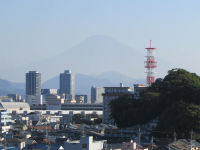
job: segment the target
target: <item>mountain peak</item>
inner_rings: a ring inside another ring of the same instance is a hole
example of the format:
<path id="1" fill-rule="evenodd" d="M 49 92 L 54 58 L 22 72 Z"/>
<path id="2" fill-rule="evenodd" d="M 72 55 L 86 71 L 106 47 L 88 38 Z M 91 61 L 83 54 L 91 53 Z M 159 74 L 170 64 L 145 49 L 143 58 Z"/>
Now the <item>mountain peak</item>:
<path id="1" fill-rule="evenodd" d="M 87 74 L 100 74 L 112 70 L 133 76 L 134 78 L 138 76 L 138 72 L 141 72 L 143 75 L 143 63 L 144 57 L 141 53 L 126 45 L 119 42 L 113 38 L 108 36 L 102 35 L 95 35 L 88 38 L 72 48 L 67 50 L 61 54 L 34 65 L 39 67 L 38 69 L 48 73 L 48 75 L 54 76 L 66 68 L 71 68 L 73 73 L 80 72 Z M 132 75 L 136 73 L 136 76 Z M 137 72 L 134 71 L 137 70 Z"/>
<path id="2" fill-rule="evenodd" d="M 128 50 L 126 49 L 130 49 L 134 50 L 133 49 L 125 45 L 120 42 L 109 36 L 103 35 L 96 35 L 92 36 L 84 40 L 79 44 L 71 49 L 72 50 L 74 51 L 76 49 L 81 49 L 85 51 L 90 51 L 88 50 L 96 51 L 100 51 L 98 50 L 105 51 L 111 51 L 115 50 L 115 51 L 119 49 L 123 49 Z"/>
<path id="3" fill-rule="evenodd" d="M 115 39 L 109 36 L 103 35 L 94 35 L 87 38 L 87 39 L 82 42 L 89 41 L 117 41 Z"/>

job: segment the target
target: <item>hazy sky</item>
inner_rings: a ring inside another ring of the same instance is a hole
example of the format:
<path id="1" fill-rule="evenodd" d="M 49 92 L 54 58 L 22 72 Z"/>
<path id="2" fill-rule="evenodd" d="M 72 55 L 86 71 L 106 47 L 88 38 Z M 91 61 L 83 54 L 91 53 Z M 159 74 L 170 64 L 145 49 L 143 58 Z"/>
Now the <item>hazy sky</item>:
<path id="1" fill-rule="evenodd" d="M 21 67 L 31 63 L 40 61 L 52 56 L 60 53 L 76 45 L 85 39 L 91 36 L 100 34 L 109 36 L 125 44 L 134 48 L 139 51 L 145 51 L 144 48 L 149 46 L 149 40 L 152 39 L 152 45 L 157 48 L 156 56 L 169 62 L 168 68 L 179 67 L 187 69 L 200 75 L 199 59 L 200 53 L 200 1 L 198 0 L 122 0 L 27 0 L 18 0 L 16 1 L 6 0 L 0 2 L 0 50 L 1 54 L 0 65 L 0 78 L 7 79 L 18 82 L 14 75 L 10 76 L 5 73 L 14 68 Z"/>

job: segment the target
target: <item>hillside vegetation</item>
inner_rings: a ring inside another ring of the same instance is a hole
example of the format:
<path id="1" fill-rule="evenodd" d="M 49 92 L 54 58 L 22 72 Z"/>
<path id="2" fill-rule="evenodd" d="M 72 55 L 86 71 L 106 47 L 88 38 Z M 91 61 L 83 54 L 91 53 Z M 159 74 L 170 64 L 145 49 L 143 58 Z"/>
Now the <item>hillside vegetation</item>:
<path id="1" fill-rule="evenodd" d="M 121 97 L 116 100 L 111 102 L 111 114 L 115 121 L 118 126 L 122 128 L 128 127 L 140 124 L 145 124 L 151 121 L 156 118 L 159 121 L 155 130 L 159 131 L 159 135 L 173 134 L 175 132 L 182 137 L 189 136 L 191 130 L 195 131 L 196 133 L 200 133 L 200 77 L 195 74 L 196 73 L 191 73 L 183 69 L 173 69 L 167 72 L 169 73 L 162 79 L 158 79 L 145 92 L 141 93 L 141 97 L 137 100 L 128 95 Z"/>

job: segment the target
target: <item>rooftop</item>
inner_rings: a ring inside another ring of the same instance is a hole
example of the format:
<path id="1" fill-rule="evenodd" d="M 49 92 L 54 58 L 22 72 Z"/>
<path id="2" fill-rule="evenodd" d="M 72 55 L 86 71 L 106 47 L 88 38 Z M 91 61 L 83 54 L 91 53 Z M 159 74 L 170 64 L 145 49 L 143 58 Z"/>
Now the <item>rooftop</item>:
<path id="1" fill-rule="evenodd" d="M 30 105 L 28 103 L 22 102 L 1 102 L 0 105 L 0 109 L 18 109 L 22 108 L 22 109 L 26 108 L 24 109 L 30 109 Z"/>

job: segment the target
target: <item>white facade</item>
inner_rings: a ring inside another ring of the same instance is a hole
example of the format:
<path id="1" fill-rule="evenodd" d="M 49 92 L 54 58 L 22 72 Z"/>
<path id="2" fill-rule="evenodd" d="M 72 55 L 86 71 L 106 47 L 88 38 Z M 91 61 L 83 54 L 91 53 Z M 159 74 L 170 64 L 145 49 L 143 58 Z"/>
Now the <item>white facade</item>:
<path id="1" fill-rule="evenodd" d="M 92 86 L 91 91 L 91 103 L 93 104 L 98 103 L 102 103 L 103 102 L 103 98 L 102 94 L 104 93 L 104 88 L 101 88 Z"/>
<path id="2" fill-rule="evenodd" d="M 0 110 L 0 132 L 3 133 L 8 132 L 11 127 L 12 121 L 13 123 L 12 118 L 8 111 L 4 110 Z"/>
<path id="3" fill-rule="evenodd" d="M 18 112 L 19 111 L 30 111 L 30 105 L 28 103 L 22 102 L 1 102 L 0 104 L 0 108 L 6 110 L 10 113 L 12 113 L 14 111 Z"/>
<path id="4" fill-rule="evenodd" d="M 81 137 L 80 141 L 71 141 L 71 142 L 69 141 L 65 142 L 64 146 L 64 150 L 103 150 L 105 142 L 106 142 L 105 140 L 99 141 L 93 141 L 93 137 L 92 136 L 86 137 L 82 136 L 84 137 Z"/>

